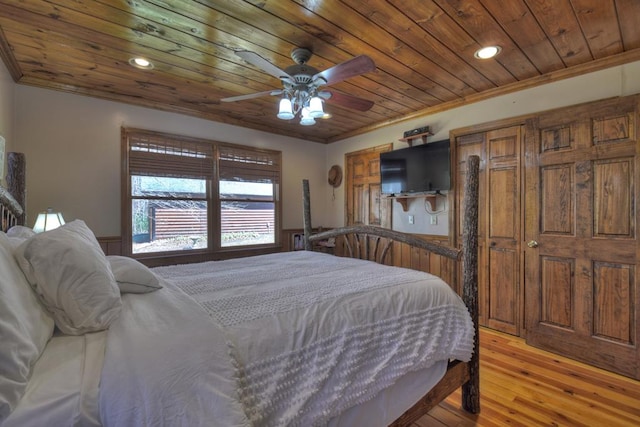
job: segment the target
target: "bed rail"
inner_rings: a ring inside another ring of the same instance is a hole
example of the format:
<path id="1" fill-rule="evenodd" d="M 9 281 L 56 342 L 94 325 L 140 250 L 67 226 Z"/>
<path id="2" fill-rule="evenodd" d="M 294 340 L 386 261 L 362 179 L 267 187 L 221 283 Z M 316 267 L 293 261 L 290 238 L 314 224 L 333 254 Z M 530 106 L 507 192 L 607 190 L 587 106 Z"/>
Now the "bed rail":
<path id="1" fill-rule="evenodd" d="M 21 206 L 9 192 L 9 191 L 2 187 L 0 187 L 0 219 L 1 217 L 0 227 L 1 231 L 6 231 L 10 228 L 16 225 L 20 225 L 20 219 L 23 215 L 24 212 Z"/>
<path id="2" fill-rule="evenodd" d="M 467 172 L 465 176 L 463 205 L 464 209 L 464 220 L 462 238 L 462 249 L 453 248 L 447 245 L 424 240 L 411 235 L 388 229 L 371 226 L 350 226 L 337 228 L 312 235 L 310 208 L 309 185 L 308 180 L 303 180 L 304 222 L 304 241 L 306 250 L 312 250 L 314 242 L 343 236 L 348 256 L 371 260 L 382 263 L 387 263 L 393 241 L 404 243 L 461 262 L 462 280 L 462 296 L 474 323 L 476 333 L 474 345 L 474 353 L 470 362 L 451 364 L 447 373 L 440 383 L 425 396 L 412 408 L 391 425 L 396 426 L 407 426 L 438 404 L 440 400 L 462 385 L 462 408 L 468 412 L 477 414 L 480 410 L 479 375 L 478 293 L 478 202 L 479 156 L 469 156 L 467 163 Z"/>

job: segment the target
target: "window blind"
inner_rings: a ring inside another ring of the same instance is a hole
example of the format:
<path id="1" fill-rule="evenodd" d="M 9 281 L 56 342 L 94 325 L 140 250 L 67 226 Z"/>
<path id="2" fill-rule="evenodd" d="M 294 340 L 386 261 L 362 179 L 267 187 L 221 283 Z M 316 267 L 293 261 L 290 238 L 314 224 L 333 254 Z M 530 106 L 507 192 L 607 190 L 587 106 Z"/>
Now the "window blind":
<path id="1" fill-rule="evenodd" d="M 278 151 L 274 151 L 235 146 L 223 145 L 219 145 L 219 172 L 221 180 L 236 181 L 267 182 L 278 184 L 280 183 L 280 171 L 281 153 Z"/>
<path id="2" fill-rule="evenodd" d="M 211 143 L 172 138 L 166 135 L 156 135 L 143 132 L 132 131 L 127 133 L 127 138 L 129 149 L 129 175 L 145 175 L 187 178 L 212 179 L 214 171 L 214 147 Z"/>

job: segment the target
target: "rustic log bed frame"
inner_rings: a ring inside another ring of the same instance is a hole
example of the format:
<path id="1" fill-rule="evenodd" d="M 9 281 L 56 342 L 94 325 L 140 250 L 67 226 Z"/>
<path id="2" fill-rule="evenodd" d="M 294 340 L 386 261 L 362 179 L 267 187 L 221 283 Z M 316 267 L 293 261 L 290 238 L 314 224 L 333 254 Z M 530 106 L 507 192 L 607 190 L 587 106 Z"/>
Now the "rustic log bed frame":
<path id="1" fill-rule="evenodd" d="M 474 353 L 470 362 L 450 361 L 446 374 L 439 383 L 391 425 L 395 427 L 408 426 L 434 407 L 460 386 L 462 386 L 462 407 L 465 411 L 476 414 L 480 411 L 479 376 L 478 307 L 477 253 L 479 156 L 470 156 L 467 163 L 467 170 L 464 191 L 464 218 L 462 250 L 420 239 L 410 235 L 383 228 L 367 226 L 352 226 L 334 229 L 312 235 L 308 181 L 303 181 L 305 249 L 311 250 L 314 242 L 336 237 L 352 235 L 357 243 L 363 239 L 367 240 L 366 251 L 360 251 L 360 244 L 354 244 L 355 252 L 346 239 L 348 254 L 352 257 L 372 259 L 383 264 L 393 241 L 398 241 L 458 261 L 462 261 L 462 297 L 472 317 L 475 329 Z M 25 189 L 25 164 L 24 155 L 17 153 L 8 153 L 7 189 L 0 187 L 0 228 L 4 231 L 15 225 L 24 225 L 25 219 L 24 203 Z M 375 241 L 371 249 L 368 244 L 370 237 Z"/>
<path id="2" fill-rule="evenodd" d="M 462 385 L 462 409 L 476 415 L 480 410 L 479 375 L 478 293 L 478 206 L 479 156 L 470 156 L 467 162 L 467 170 L 464 188 L 464 220 L 462 242 L 462 249 L 453 248 L 449 246 L 427 241 L 407 234 L 384 228 L 369 226 L 348 226 L 312 234 L 310 208 L 309 185 L 307 180 L 303 180 L 304 223 L 305 250 L 313 250 L 313 242 L 320 242 L 330 238 L 342 237 L 349 257 L 372 260 L 384 264 L 393 240 L 415 247 L 458 261 L 462 261 L 462 298 L 472 318 L 475 330 L 474 353 L 471 360 L 466 363 L 456 360 L 449 363 L 446 374 L 440 382 L 399 418 L 390 425 L 394 427 L 408 426 L 425 414 Z"/>

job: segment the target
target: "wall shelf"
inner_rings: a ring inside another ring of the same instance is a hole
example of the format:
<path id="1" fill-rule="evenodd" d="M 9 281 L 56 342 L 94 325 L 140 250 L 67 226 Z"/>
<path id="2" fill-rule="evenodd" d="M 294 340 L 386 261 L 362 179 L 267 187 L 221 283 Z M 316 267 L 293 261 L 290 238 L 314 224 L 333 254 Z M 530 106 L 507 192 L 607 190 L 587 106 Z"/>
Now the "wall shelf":
<path id="1" fill-rule="evenodd" d="M 427 139 L 428 137 L 433 135 L 434 134 L 430 132 L 426 132 L 424 133 L 418 134 L 402 138 L 399 139 L 399 141 L 408 143 L 410 145 L 408 146 L 413 146 L 414 140 L 421 140 L 423 144 L 424 143 L 426 144 L 427 143 Z"/>
<path id="2" fill-rule="evenodd" d="M 438 194 L 418 194 L 414 195 L 390 196 L 394 199 L 402 206 L 404 212 L 408 211 L 409 200 L 417 198 L 424 198 L 430 205 L 432 211 L 436 211 L 436 203 Z"/>

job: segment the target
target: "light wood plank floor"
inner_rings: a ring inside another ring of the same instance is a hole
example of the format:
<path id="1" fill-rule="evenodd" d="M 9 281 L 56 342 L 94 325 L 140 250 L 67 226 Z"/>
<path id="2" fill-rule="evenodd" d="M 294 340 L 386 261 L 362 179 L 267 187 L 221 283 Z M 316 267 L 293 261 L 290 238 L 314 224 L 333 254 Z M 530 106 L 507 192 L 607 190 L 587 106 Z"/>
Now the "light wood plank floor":
<path id="1" fill-rule="evenodd" d="M 526 345 L 523 339 L 482 328 L 480 334 L 481 368 L 480 372 L 481 392 L 481 414 L 474 416 L 466 413 L 460 409 L 460 391 L 454 393 L 429 413 L 414 423 L 412 427 L 522 426 L 640 426 L 640 382 L 547 352 Z"/>

